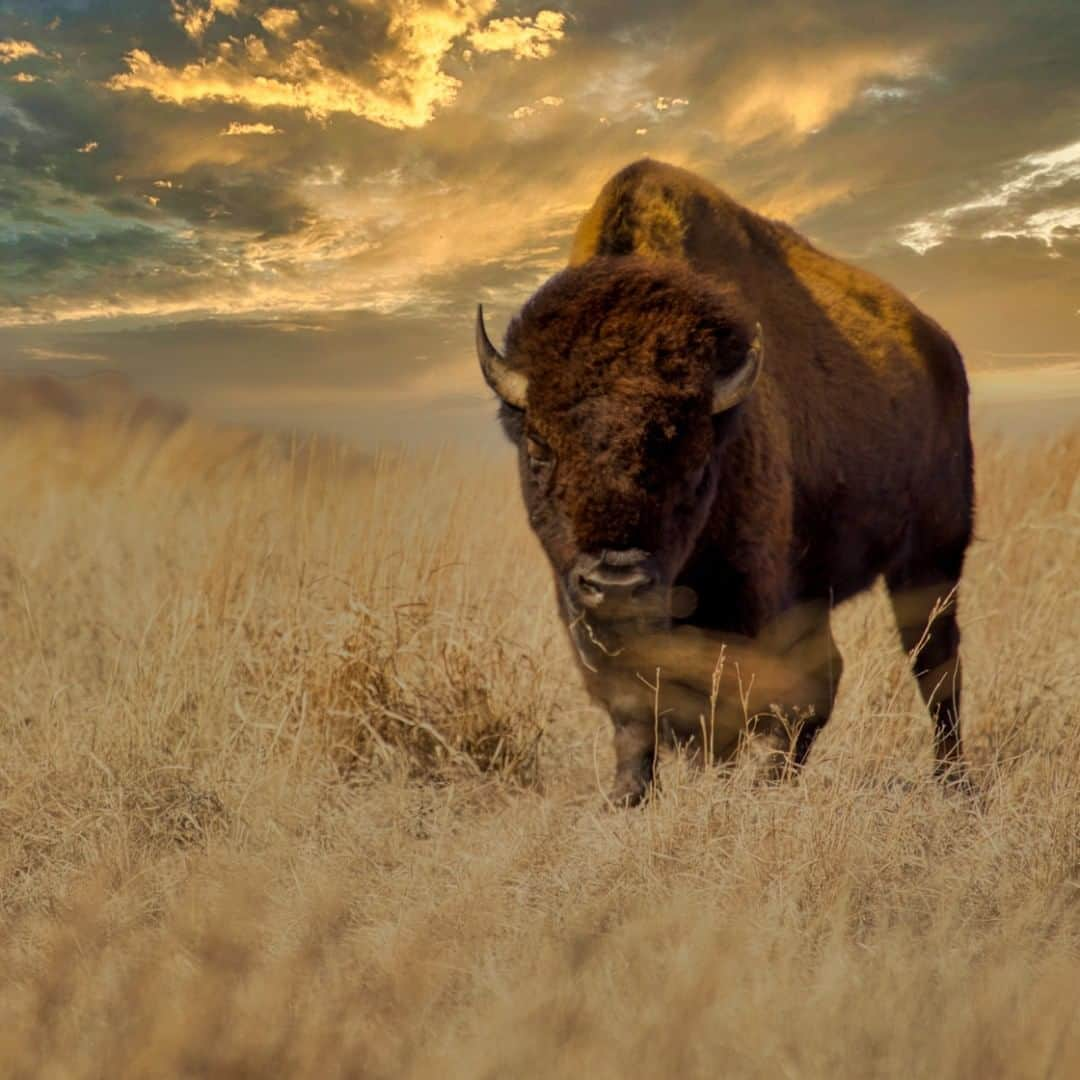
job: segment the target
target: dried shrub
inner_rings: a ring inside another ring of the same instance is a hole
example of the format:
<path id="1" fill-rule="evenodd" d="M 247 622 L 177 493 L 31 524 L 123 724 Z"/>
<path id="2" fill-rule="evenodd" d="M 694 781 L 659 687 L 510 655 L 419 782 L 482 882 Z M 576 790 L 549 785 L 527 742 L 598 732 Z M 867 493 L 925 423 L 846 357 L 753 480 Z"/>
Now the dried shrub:
<path id="1" fill-rule="evenodd" d="M 425 603 L 398 605 L 389 619 L 369 610 L 358 613 L 355 623 L 329 664 L 329 677 L 312 689 L 309 702 L 312 715 L 329 737 L 338 764 L 347 771 L 377 762 L 403 766 L 410 775 L 437 779 L 465 773 L 494 776 L 526 787 L 538 784 L 540 745 L 553 708 L 550 680 L 527 649 L 492 635 L 479 619 L 445 618 Z"/>

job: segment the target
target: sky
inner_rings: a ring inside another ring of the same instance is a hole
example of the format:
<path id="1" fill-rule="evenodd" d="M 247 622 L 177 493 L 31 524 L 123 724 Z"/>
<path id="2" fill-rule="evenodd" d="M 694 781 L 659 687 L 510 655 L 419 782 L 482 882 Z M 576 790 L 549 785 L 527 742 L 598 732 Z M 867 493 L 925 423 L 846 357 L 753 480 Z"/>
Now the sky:
<path id="1" fill-rule="evenodd" d="M 1074 0 L 769 0 L 759 3 L 599 0 L 0 0 L 0 369 L 78 374 L 123 371 L 139 386 L 223 418 L 343 432 L 364 442 L 487 439 L 496 426 L 471 343 L 475 303 L 484 301 L 493 337 L 540 283 L 565 264 L 574 226 L 612 172 L 645 155 L 692 168 L 758 212 L 789 221 L 824 249 L 873 270 L 903 289 L 957 338 L 982 398 L 1007 404 L 1031 400 L 1080 418 L 1080 9 Z"/>

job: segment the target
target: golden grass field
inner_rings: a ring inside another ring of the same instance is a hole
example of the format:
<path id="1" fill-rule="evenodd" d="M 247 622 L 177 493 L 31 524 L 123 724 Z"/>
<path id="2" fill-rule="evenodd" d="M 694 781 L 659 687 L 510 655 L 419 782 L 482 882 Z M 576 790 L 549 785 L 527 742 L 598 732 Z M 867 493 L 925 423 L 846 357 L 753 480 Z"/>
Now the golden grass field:
<path id="1" fill-rule="evenodd" d="M 966 666 L 965 725 L 978 796 L 945 795 L 931 779 L 931 731 L 880 593 L 861 597 L 836 613 L 847 666 L 836 712 L 798 783 L 755 787 L 746 769 L 696 771 L 675 756 L 661 766 L 661 791 L 642 810 L 610 812 L 602 800 L 612 769 L 608 719 L 586 702 L 555 614 L 550 577 L 525 522 L 509 461 L 449 454 L 377 459 L 181 422 L 178 427 L 102 413 L 75 420 L 45 414 L 6 421 L 0 437 L 0 1075 L 29 1077 L 210 1076 L 253 1077 L 1077 1077 L 1080 1059 L 1080 431 L 1026 443 L 978 441 L 979 525 L 960 599 Z"/>

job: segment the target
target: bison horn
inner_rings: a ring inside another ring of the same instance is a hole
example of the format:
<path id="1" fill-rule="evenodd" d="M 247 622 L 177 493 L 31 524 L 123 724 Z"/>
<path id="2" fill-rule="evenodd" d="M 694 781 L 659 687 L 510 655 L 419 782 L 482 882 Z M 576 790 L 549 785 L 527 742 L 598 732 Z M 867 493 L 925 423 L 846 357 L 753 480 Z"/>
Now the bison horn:
<path id="1" fill-rule="evenodd" d="M 489 339 L 484 325 L 482 304 L 477 306 L 476 345 L 479 362 L 484 376 L 491 389 L 508 405 L 514 408 L 524 410 L 526 402 L 527 377 L 521 372 L 510 367 Z"/>
<path id="2" fill-rule="evenodd" d="M 716 414 L 730 409 L 745 399 L 754 387 L 762 368 L 764 351 L 763 336 L 761 325 L 757 322 L 753 340 L 744 362 L 737 371 L 715 380 L 713 393 L 712 412 Z"/>

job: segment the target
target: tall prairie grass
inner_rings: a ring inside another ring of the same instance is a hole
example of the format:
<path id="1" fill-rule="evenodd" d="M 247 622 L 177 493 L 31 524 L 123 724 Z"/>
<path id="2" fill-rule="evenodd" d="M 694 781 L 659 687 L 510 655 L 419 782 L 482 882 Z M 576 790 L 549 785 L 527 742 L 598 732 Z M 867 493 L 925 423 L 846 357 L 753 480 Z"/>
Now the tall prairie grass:
<path id="1" fill-rule="evenodd" d="M 0 434 L 0 1076 L 729 1076 L 1066 1077 L 1080 1074 L 1080 432 L 1023 445 L 984 438 L 978 447 L 979 522 L 960 598 L 966 665 L 965 728 L 978 791 L 972 799 L 945 795 L 931 778 L 930 730 L 881 594 L 859 597 L 835 616 L 846 667 L 837 709 L 799 782 L 760 788 L 744 770 L 692 770 L 676 755 L 663 763 L 660 792 L 640 811 L 611 813 L 601 797 L 612 767 L 608 721 L 585 700 L 555 613 L 549 575 L 524 521 L 510 463 L 453 455 L 364 459 L 332 446 L 284 442 L 182 422 L 161 427 L 103 416 L 11 420 Z"/>

